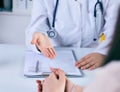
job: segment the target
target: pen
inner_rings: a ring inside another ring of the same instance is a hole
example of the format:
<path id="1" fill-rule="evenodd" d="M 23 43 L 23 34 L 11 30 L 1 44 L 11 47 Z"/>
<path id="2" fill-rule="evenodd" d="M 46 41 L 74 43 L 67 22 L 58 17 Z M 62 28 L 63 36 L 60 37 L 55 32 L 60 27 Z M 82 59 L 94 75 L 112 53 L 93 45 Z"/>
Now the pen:
<path id="1" fill-rule="evenodd" d="M 36 72 L 35 70 L 36 73 L 39 72 L 39 60 L 37 60 L 36 65 L 35 69 L 36 67 Z"/>

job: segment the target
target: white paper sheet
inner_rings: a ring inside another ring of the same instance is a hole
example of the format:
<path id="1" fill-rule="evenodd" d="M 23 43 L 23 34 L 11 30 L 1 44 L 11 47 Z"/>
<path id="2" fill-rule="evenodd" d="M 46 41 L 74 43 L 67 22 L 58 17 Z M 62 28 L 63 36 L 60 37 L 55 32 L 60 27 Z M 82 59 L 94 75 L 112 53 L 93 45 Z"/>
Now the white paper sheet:
<path id="1" fill-rule="evenodd" d="M 50 59 L 46 57 L 41 54 L 36 53 L 34 52 L 28 51 L 26 52 L 25 61 L 24 74 L 27 76 L 40 75 L 48 73 L 52 72 L 50 70 L 50 67 L 57 68 L 59 68 L 65 71 L 66 75 L 69 75 L 82 76 L 82 74 L 79 69 L 78 70 L 75 66 L 75 63 L 76 61 L 73 53 L 72 50 L 57 50 L 57 56 L 52 60 L 50 60 Z"/>

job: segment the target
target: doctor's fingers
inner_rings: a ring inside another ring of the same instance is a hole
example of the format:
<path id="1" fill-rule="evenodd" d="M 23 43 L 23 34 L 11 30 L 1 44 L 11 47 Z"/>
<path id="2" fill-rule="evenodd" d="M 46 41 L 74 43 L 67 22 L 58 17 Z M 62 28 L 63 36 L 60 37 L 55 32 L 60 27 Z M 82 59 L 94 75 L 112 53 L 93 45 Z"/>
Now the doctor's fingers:
<path id="1" fill-rule="evenodd" d="M 56 56 L 56 52 L 53 46 L 51 49 L 52 53 Z"/>
<path id="2" fill-rule="evenodd" d="M 91 70 L 95 69 L 101 66 L 102 64 L 103 66 L 103 61 L 95 61 L 95 64 L 92 66 L 88 68 Z"/>
<path id="3" fill-rule="evenodd" d="M 45 52 L 48 58 L 52 59 L 52 55 L 51 57 L 49 50 L 47 48 L 43 48 L 43 49 Z"/>
<path id="4" fill-rule="evenodd" d="M 91 57 L 88 55 L 82 58 L 78 61 L 76 62 L 75 66 L 76 66 L 81 63 L 83 62 L 86 63 L 84 61 L 89 58 Z"/>
<path id="5" fill-rule="evenodd" d="M 80 68 L 83 70 L 88 69 L 95 65 L 95 63 L 96 62 L 92 61 L 90 62 Z"/>
<path id="6" fill-rule="evenodd" d="M 38 39 L 38 42 L 36 44 L 39 50 L 40 50 L 42 54 L 49 58 L 51 58 L 50 55 L 50 54 L 46 47 L 44 47 L 40 44 L 42 44 Z"/>
<path id="7" fill-rule="evenodd" d="M 93 70 L 98 67 L 97 66 L 96 64 L 95 64 L 91 66 L 90 65 L 89 70 Z"/>
<path id="8" fill-rule="evenodd" d="M 55 58 L 56 54 L 56 53 L 53 47 L 49 48 L 48 49 L 48 50 L 52 58 Z"/>
<path id="9" fill-rule="evenodd" d="M 41 49 L 45 51 L 45 54 L 46 52 L 48 56 L 46 57 L 50 57 L 48 58 L 53 59 L 54 58 L 56 53 L 55 52 L 53 48 L 54 47 L 49 46 L 45 46 L 41 41 L 38 41 L 38 44 L 40 51 Z"/>
<path id="10" fill-rule="evenodd" d="M 34 43 L 41 52 L 42 54 L 51 59 L 53 59 L 54 58 L 56 54 L 53 48 L 52 47 L 48 47 L 41 44 L 44 44 L 40 41 L 42 40 L 37 39 L 33 39 L 35 43 Z"/>
<path id="11" fill-rule="evenodd" d="M 83 58 L 74 65 L 77 67 L 81 67 L 86 65 L 93 60 L 89 57 L 87 58 Z"/>
<path id="12" fill-rule="evenodd" d="M 41 52 L 43 55 L 49 58 L 50 58 L 49 55 L 49 54 L 46 49 L 42 48 L 38 45 L 37 46 L 37 47 Z"/>
<path id="13" fill-rule="evenodd" d="M 48 55 L 44 49 L 42 49 L 40 45 L 41 45 L 41 44 L 38 38 L 37 37 L 33 37 L 32 42 L 31 40 L 31 44 L 35 44 L 37 46 L 37 50 L 38 48 L 44 56 L 45 55 L 47 58 L 48 56 Z"/>
<path id="14" fill-rule="evenodd" d="M 46 35 L 45 39 L 46 37 L 47 47 L 52 56 L 55 57 L 56 55 L 56 53 L 53 46 L 52 45 L 48 37 Z"/>
<path id="15" fill-rule="evenodd" d="M 40 49 L 44 49 L 44 51 L 48 54 L 50 59 L 53 59 L 55 57 L 56 53 L 48 38 L 48 37 L 45 36 L 44 40 L 45 39 L 44 41 L 40 39 L 38 39 L 37 44 L 38 44 Z"/>
<path id="16" fill-rule="evenodd" d="M 38 47 L 42 54 L 51 59 L 53 59 L 55 56 L 56 55 L 52 55 L 48 48 L 44 48 L 38 45 Z"/>
<path id="17" fill-rule="evenodd" d="M 49 58 L 52 59 L 56 56 L 54 55 L 50 52 L 49 48 L 40 48 L 43 52 L 44 55 Z"/>

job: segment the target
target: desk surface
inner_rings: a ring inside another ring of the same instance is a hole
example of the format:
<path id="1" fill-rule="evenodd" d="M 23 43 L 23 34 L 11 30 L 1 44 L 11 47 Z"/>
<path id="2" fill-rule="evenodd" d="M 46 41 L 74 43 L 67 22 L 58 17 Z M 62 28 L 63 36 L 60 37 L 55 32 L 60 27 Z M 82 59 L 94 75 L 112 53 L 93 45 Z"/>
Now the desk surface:
<path id="1" fill-rule="evenodd" d="M 7 45 L 1 44 L 0 47 L 0 92 L 37 92 L 37 88 L 35 80 L 36 81 L 38 79 L 44 79 L 42 78 L 26 78 L 23 74 L 24 64 L 24 60 L 25 50 L 26 50 L 25 46 L 17 45 Z M 94 71 L 84 70 L 86 71 L 83 71 L 85 75 L 84 77 L 80 78 L 70 78 L 70 80 L 79 85 L 83 85 L 84 86 L 89 84 L 92 80 L 94 76 Z M 93 52 L 93 49 L 85 48 L 72 48 L 75 52 L 77 59 L 79 59 L 83 56 L 91 52 L 92 50 Z M 70 49 L 68 48 L 60 48 L 63 49 Z"/>

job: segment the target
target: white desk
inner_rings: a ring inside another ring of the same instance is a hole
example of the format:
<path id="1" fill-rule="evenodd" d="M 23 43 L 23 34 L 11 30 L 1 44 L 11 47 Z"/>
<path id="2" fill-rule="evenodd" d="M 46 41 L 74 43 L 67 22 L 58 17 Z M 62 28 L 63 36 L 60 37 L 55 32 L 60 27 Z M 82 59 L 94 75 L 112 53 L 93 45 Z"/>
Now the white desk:
<path id="1" fill-rule="evenodd" d="M 24 77 L 23 72 L 24 62 L 24 58 L 25 50 L 26 50 L 25 46 L 13 45 L 7 45 L 1 44 L 0 47 L 0 92 L 37 92 L 37 88 L 35 80 L 38 79 L 43 79 L 41 78 L 28 78 Z M 75 83 L 81 85 L 88 85 L 92 80 L 94 76 L 92 75 L 94 75 L 94 71 L 90 71 L 87 70 L 83 71 L 85 75 L 83 78 L 70 78 L 70 80 L 71 80 Z M 83 56 L 88 53 L 89 53 L 94 49 L 81 48 L 83 49 L 79 48 L 73 48 L 74 52 L 75 51 L 77 59 L 81 59 L 79 58 Z M 65 47 L 64 49 L 66 49 Z"/>

